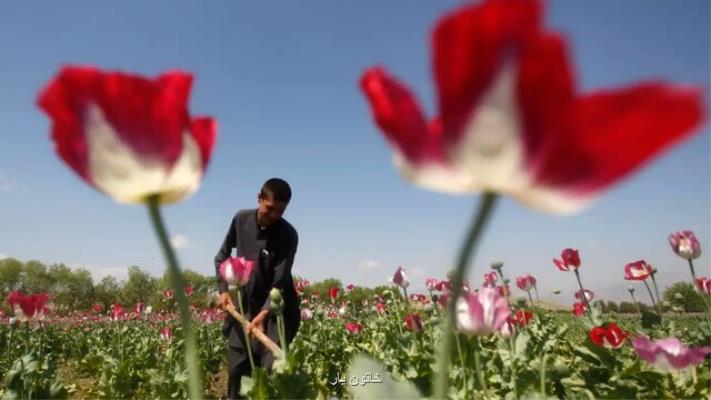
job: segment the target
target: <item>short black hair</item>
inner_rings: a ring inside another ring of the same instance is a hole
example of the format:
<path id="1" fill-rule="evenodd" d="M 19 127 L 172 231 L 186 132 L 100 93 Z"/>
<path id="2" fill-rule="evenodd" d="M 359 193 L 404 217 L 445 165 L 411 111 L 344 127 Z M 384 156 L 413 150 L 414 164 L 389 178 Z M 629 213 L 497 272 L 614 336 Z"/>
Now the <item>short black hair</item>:
<path id="1" fill-rule="evenodd" d="M 271 178 L 264 183 L 261 189 L 260 194 L 261 198 L 266 198 L 269 193 L 274 200 L 285 203 L 287 203 L 290 201 L 292 192 L 289 184 L 285 180 L 278 178 Z"/>

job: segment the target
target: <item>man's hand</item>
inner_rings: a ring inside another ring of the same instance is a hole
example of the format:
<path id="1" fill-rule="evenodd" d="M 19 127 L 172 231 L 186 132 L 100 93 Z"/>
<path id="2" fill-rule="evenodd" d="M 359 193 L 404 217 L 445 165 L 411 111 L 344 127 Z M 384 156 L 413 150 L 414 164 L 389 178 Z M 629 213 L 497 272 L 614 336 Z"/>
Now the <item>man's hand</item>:
<path id="1" fill-rule="evenodd" d="M 234 306 L 232 299 L 229 292 L 222 292 L 224 293 L 220 293 L 218 301 L 219 306 L 224 310 L 226 310 L 229 305 Z"/>

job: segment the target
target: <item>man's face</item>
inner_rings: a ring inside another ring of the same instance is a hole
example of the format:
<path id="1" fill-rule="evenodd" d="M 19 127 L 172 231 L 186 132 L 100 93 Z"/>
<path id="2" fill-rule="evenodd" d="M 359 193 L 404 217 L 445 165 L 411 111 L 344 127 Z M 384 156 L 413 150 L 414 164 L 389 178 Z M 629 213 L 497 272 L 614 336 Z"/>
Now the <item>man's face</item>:
<path id="1" fill-rule="evenodd" d="M 271 194 L 267 193 L 263 198 L 260 193 L 258 197 L 258 218 L 260 225 L 266 227 L 274 223 L 281 217 L 285 210 L 288 203 L 277 201 L 273 199 Z"/>

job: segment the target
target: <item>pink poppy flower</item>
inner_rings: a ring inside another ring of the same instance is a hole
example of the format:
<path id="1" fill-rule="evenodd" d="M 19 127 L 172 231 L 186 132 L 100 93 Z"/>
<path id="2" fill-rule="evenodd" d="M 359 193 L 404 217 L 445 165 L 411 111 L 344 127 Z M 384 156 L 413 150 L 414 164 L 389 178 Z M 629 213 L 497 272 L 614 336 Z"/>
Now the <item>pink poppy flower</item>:
<path id="1" fill-rule="evenodd" d="M 576 270 L 581 266 L 581 262 L 578 250 L 574 250 L 569 248 L 562 251 L 560 260 L 556 259 L 553 260 L 554 264 L 562 271 L 572 271 Z"/>
<path id="2" fill-rule="evenodd" d="M 637 280 L 642 281 L 647 279 L 652 273 L 652 268 L 647 262 L 643 260 L 639 260 L 625 265 L 624 270 L 626 280 Z"/>
<path id="3" fill-rule="evenodd" d="M 494 271 L 490 271 L 492 272 L 485 273 L 484 276 L 484 280 L 483 287 L 487 287 L 492 288 L 496 287 L 496 283 L 498 279 L 498 274 Z"/>
<path id="4" fill-rule="evenodd" d="M 521 276 L 516 278 L 516 283 L 519 288 L 520 289 L 527 292 L 533 289 L 536 284 L 536 280 L 533 276 L 529 274 L 530 275 Z"/>
<path id="5" fill-rule="evenodd" d="M 498 331 L 510 315 L 510 312 L 505 298 L 499 294 L 496 290 L 488 288 L 483 288 L 476 294 L 468 293 L 459 298 L 457 302 L 457 316 L 456 314 L 457 327 L 459 330 L 468 334 L 480 336 L 489 334 Z"/>
<path id="6" fill-rule="evenodd" d="M 594 299 L 594 292 L 591 291 L 587 289 L 583 289 L 585 290 L 578 290 L 575 294 L 575 298 L 579 300 L 584 303 L 583 295 L 587 301 L 590 301 Z"/>
<path id="7" fill-rule="evenodd" d="M 394 284 L 403 288 L 407 288 L 408 287 L 410 283 L 409 279 L 408 279 L 404 269 L 400 266 L 399 266 L 395 273 L 391 279 L 391 280 Z"/>
<path id="8" fill-rule="evenodd" d="M 653 341 L 643 336 L 636 336 L 631 341 L 632 345 L 639 356 L 649 364 L 660 371 L 667 372 L 677 371 L 692 367 L 703 362 L 706 355 L 711 354 L 711 346 L 705 346 L 693 348 L 686 347 L 677 337 L 670 337 L 665 339 Z"/>
<path id="9" fill-rule="evenodd" d="M 220 273 L 222 278 L 229 286 L 238 287 L 242 287 L 247 284 L 256 265 L 256 261 L 249 260 L 243 257 L 230 257 L 222 262 L 220 266 Z"/>
<path id="10" fill-rule="evenodd" d="M 363 327 L 360 323 L 349 322 L 344 324 L 345 328 L 349 334 L 358 334 L 362 331 Z"/>
<path id="11" fill-rule="evenodd" d="M 701 248 L 700 243 L 693 231 L 686 230 L 688 231 L 679 231 L 669 235 L 668 240 L 674 252 L 679 256 L 685 259 L 690 260 L 698 258 L 701 254 Z"/>
<path id="12" fill-rule="evenodd" d="M 583 301 L 579 301 L 581 302 L 574 303 L 572 313 L 577 316 L 581 316 L 585 313 L 587 309 L 586 305 Z"/>
<path id="13" fill-rule="evenodd" d="M 424 328 L 424 326 L 421 317 L 416 313 L 409 313 L 404 318 L 407 329 L 414 332 L 421 332 Z"/>

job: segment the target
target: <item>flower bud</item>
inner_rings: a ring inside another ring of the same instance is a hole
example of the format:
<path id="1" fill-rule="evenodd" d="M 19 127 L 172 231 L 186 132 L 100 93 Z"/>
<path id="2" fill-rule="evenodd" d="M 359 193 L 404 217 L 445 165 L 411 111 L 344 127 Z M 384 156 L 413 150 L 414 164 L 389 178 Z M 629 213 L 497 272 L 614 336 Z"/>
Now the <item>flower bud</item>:
<path id="1" fill-rule="evenodd" d="M 560 375 L 566 375 L 569 371 L 568 367 L 564 361 L 560 359 L 557 359 L 554 363 L 553 368 L 556 373 Z"/>
<path id="2" fill-rule="evenodd" d="M 495 259 L 490 263 L 491 268 L 495 270 L 498 270 L 502 268 L 503 266 L 503 262 Z"/>
<path id="3" fill-rule="evenodd" d="M 273 300 L 271 300 L 270 303 L 270 307 L 272 311 L 278 313 L 282 311 L 283 307 L 283 302 L 276 302 Z"/>
<path id="4" fill-rule="evenodd" d="M 272 288 L 269 294 L 271 301 L 276 302 L 278 303 L 282 301 L 282 296 L 280 290 L 276 288 Z"/>

